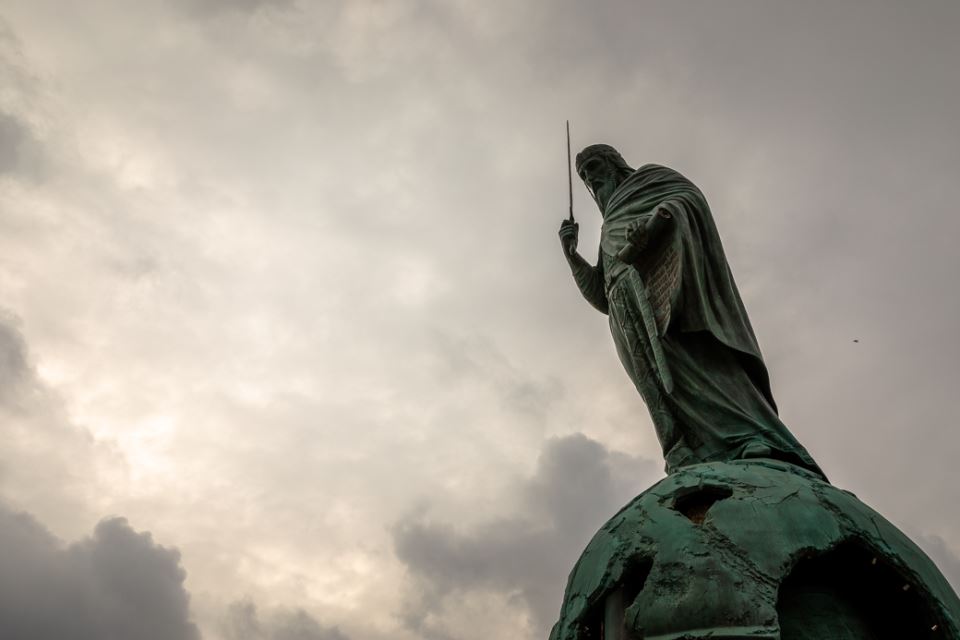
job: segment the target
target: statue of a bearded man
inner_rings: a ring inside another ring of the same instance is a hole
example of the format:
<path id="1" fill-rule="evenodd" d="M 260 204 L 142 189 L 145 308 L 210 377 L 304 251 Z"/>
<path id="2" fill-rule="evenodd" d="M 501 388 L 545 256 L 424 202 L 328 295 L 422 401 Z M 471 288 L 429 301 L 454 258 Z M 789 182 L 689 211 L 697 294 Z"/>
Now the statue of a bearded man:
<path id="1" fill-rule="evenodd" d="M 699 189 L 677 171 L 650 163 L 634 171 L 614 148 L 599 143 L 586 148 L 576 156 L 576 170 L 597 203 L 603 218 L 598 263 L 593 267 L 576 252 L 578 224 L 566 219 L 559 230 L 561 243 L 579 289 L 588 302 L 609 317 L 609 324 L 620 360 L 647 405 L 663 450 L 668 473 L 690 464 L 751 458 L 771 458 L 789 462 L 824 476 L 814 460 L 779 418 L 759 346 L 737 289 L 708 204 Z"/>

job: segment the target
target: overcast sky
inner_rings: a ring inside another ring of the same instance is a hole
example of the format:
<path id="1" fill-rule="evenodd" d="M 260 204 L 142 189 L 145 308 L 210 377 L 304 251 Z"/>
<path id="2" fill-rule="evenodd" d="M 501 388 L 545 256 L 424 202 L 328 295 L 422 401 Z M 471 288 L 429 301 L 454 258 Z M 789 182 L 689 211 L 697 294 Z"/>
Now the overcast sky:
<path id="1" fill-rule="evenodd" d="M 960 74 L 960 5 L 953 1 L 897 2 L 470 0 L 90 0 L 4 0 L 0 7 L 0 545 L 0 618 L 25 639 L 136 637 L 161 640 L 543 639 L 558 613 L 565 577 L 590 535 L 625 502 L 662 476 L 662 457 L 646 409 L 617 360 L 605 320 L 578 296 L 555 233 L 567 209 L 564 120 L 571 119 L 574 148 L 607 141 L 635 165 L 657 162 L 685 172 L 706 193 L 766 359 L 783 419 L 837 485 L 853 491 L 916 539 L 960 587 L 960 441 L 954 407 L 960 382 Z M 594 259 L 600 218 L 582 186 L 574 185 L 583 253 Z"/>

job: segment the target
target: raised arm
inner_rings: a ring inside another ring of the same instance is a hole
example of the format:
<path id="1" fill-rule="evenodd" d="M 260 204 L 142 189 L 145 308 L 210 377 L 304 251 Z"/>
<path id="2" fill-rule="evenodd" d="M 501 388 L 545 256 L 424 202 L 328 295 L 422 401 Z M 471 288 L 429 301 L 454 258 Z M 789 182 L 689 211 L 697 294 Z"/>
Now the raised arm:
<path id="1" fill-rule="evenodd" d="M 608 314 L 608 302 L 605 294 L 602 258 L 602 252 L 598 257 L 597 266 L 592 266 L 576 251 L 578 236 L 578 224 L 564 219 L 559 232 L 562 247 L 575 281 L 583 296 L 591 305 L 604 314 Z"/>

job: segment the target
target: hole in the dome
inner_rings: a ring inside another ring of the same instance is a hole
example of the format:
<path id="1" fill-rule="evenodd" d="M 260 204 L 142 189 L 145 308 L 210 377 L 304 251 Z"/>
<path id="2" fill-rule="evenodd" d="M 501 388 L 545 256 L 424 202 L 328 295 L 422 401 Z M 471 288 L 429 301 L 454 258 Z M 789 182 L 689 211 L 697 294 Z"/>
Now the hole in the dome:
<path id="1" fill-rule="evenodd" d="M 911 584 L 911 578 L 883 556 L 860 541 L 850 541 L 824 554 L 800 560 L 780 586 L 777 607 L 782 640 L 805 640 L 809 638 L 828 638 L 840 640 L 887 640 L 944 638 L 945 621 L 941 619 L 934 599 L 922 584 Z"/>
<path id="2" fill-rule="evenodd" d="M 585 616 L 580 631 L 580 637 L 585 640 L 636 640 L 626 624 L 626 610 L 632 605 L 643 589 L 653 565 L 653 559 L 640 557 L 632 559 L 626 567 L 617 585 L 600 600 L 594 604 Z"/>
<path id="3" fill-rule="evenodd" d="M 629 607 L 638 596 L 643 589 L 653 566 L 653 560 L 650 558 L 643 557 L 641 558 L 633 558 L 628 564 L 624 572 L 621 582 L 624 594 L 625 605 Z"/>
<path id="4" fill-rule="evenodd" d="M 690 492 L 677 496 L 672 507 L 697 525 L 703 524 L 710 508 L 717 502 L 731 497 L 733 493 L 729 487 L 709 486 L 701 486 Z"/>

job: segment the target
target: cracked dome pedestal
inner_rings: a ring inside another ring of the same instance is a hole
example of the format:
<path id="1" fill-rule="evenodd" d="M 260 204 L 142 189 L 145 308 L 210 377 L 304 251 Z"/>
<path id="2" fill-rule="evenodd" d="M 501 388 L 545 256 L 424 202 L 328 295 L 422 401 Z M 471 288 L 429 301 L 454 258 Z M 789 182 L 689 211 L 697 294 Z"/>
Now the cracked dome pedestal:
<path id="1" fill-rule="evenodd" d="M 794 466 L 766 459 L 692 465 L 673 473 L 630 502 L 595 534 L 571 572 L 559 618 L 550 640 L 679 640 L 683 639 L 882 640 L 960 639 L 960 600 L 931 560 L 895 526 L 853 496 Z"/>

